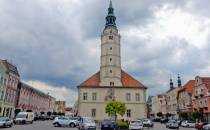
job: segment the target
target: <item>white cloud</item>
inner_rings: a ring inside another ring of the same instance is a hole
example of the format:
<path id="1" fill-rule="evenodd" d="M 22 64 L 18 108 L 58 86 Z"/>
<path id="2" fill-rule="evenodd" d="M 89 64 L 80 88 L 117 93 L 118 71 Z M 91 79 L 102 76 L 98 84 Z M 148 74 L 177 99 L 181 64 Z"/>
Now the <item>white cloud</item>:
<path id="1" fill-rule="evenodd" d="M 38 86 L 46 86 L 41 88 L 57 95 L 54 90 L 62 90 L 66 96 L 59 92 L 58 98 L 62 99 L 68 97 L 69 102 L 73 99 L 67 96 L 73 93 L 71 89 L 66 89 L 77 85 L 94 73 L 99 70 L 100 60 L 100 34 L 104 27 L 109 1 L 105 0 L 46 0 L 26 1 L 20 0 L 16 1 L 12 0 L 0 0 L 0 33 L 0 54 L 1 58 L 12 59 L 17 65 L 23 80 L 31 80 L 31 82 L 41 83 L 39 81 L 46 82 Z M 164 90 L 169 87 L 168 81 L 170 74 L 176 75 L 179 71 L 185 79 L 185 81 L 190 79 L 197 75 L 210 73 L 208 72 L 210 63 L 206 62 L 209 57 L 210 22 L 209 11 L 209 0 L 204 0 L 201 2 L 197 0 L 172 0 L 168 1 L 158 0 L 115 0 L 113 2 L 117 19 L 117 25 L 122 37 L 122 65 L 124 69 L 130 73 L 144 84 L 149 87 L 149 94 Z M 57 86 L 51 86 L 46 83 L 59 85 Z M 66 91 L 71 93 L 67 94 Z"/>
<path id="2" fill-rule="evenodd" d="M 53 86 L 40 81 L 34 81 L 28 80 L 30 81 L 23 81 L 26 83 L 32 86 L 37 89 L 42 91 L 46 93 L 48 93 L 52 96 L 56 98 L 56 100 L 62 100 L 66 101 L 68 106 L 73 106 L 75 102 L 77 99 L 77 94 L 78 94 L 76 90 L 73 90 L 68 88 L 64 86 Z"/>

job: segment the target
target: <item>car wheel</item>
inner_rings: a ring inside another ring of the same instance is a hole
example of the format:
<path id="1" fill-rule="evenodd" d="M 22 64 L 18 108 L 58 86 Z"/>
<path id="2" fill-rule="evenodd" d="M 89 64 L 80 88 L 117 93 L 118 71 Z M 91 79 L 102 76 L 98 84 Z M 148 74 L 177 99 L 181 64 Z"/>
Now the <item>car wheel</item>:
<path id="1" fill-rule="evenodd" d="M 69 126 L 71 127 L 75 127 L 75 124 L 74 123 L 70 123 Z"/>
<path id="2" fill-rule="evenodd" d="M 59 122 L 55 123 L 55 125 L 53 126 L 58 127 L 61 125 L 58 123 Z"/>
<path id="3" fill-rule="evenodd" d="M 26 123 L 25 119 L 24 121 L 22 121 L 23 124 L 27 124 Z"/>

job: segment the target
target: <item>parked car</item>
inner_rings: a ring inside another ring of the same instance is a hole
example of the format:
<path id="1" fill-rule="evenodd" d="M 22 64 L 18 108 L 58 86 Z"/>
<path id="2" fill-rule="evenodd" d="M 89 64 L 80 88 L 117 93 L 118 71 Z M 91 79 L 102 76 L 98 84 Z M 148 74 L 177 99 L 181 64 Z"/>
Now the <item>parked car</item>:
<path id="1" fill-rule="evenodd" d="M 39 119 L 39 115 L 36 111 L 34 114 L 34 121 L 40 120 Z"/>
<path id="2" fill-rule="evenodd" d="M 92 130 L 96 130 L 96 125 L 94 120 L 88 117 L 81 117 L 79 121 L 79 127 L 78 125 L 79 130 L 87 130 L 91 129 Z"/>
<path id="3" fill-rule="evenodd" d="M 12 127 L 13 123 L 12 120 L 11 120 L 7 117 L 0 117 L 0 127 Z"/>
<path id="4" fill-rule="evenodd" d="M 153 122 L 160 122 L 162 120 L 160 118 L 157 118 L 153 119 Z"/>
<path id="5" fill-rule="evenodd" d="M 113 120 L 103 120 L 101 123 L 101 130 L 117 130 L 118 128 L 117 122 L 116 124 Z"/>
<path id="6" fill-rule="evenodd" d="M 15 124 L 22 124 L 31 123 L 32 124 L 34 120 L 34 113 L 32 112 L 19 112 L 16 117 L 14 121 Z"/>
<path id="7" fill-rule="evenodd" d="M 210 130 L 210 124 L 206 124 L 208 125 L 204 125 L 202 129 L 203 130 Z"/>
<path id="8" fill-rule="evenodd" d="M 196 123 L 195 121 L 182 121 L 181 126 L 183 127 L 187 127 L 194 128 Z"/>
<path id="9" fill-rule="evenodd" d="M 129 125 L 129 130 L 142 130 L 143 128 L 143 122 L 139 120 L 135 121 L 131 121 Z"/>
<path id="10" fill-rule="evenodd" d="M 43 121 L 47 120 L 47 115 L 45 114 L 41 114 L 39 117 L 39 119 Z"/>
<path id="11" fill-rule="evenodd" d="M 53 122 L 53 125 L 56 127 L 67 126 L 72 127 L 76 127 L 78 124 L 78 120 L 74 119 L 75 118 L 63 117 L 56 117 Z"/>
<path id="12" fill-rule="evenodd" d="M 207 122 L 198 122 L 200 123 L 196 123 L 195 126 L 196 129 L 201 130 L 204 128 L 202 127 L 208 124 Z"/>
<path id="13" fill-rule="evenodd" d="M 149 119 L 144 119 L 142 120 L 143 124 L 143 127 L 153 127 L 154 126 L 153 122 Z"/>
<path id="14" fill-rule="evenodd" d="M 176 121 L 179 125 L 180 126 L 181 126 L 182 120 L 176 120 Z"/>
<path id="15" fill-rule="evenodd" d="M 166 128 L 173 129 L 179 129 L 179 125 L 177 121 L 175 120 L 169 120 L 166 124 Z"/>
<path id="16" fill-rule="evenodd" d="M 168 121 L 168 119 L 164 118 L 160 120 L 160 123 L 167 123 Z"/>

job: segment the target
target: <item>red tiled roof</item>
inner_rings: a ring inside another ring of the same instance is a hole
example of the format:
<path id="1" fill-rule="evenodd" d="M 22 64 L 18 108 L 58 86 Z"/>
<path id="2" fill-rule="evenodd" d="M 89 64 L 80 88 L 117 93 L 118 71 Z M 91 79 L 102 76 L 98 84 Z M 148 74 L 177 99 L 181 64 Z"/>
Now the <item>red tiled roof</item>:
<path id="1" fill-rule="evenodd" d="M 204 84 L 205 84 L 208 89 L 210 89 L 210 77 L 200 77 L 200 78 Z"/>
<path id="2" fill-rule="evenodd" d="M 187 91 L 190 95 L 191 94 L 193 93 L 193 89 L 195 84 L 195 80 L 191 80 L 187 82 L 183 87 L 184 88 L 182 88 L 177 92 L 179 93 L 183 91 Z"/>
<path id="3" fill-rule="evenodd" d="M 146 87 L 141 83 L 137 80 L 135 79 L 127 73 L 126 72 L 122 70 L 121 77 L 122 86 L 124 87 L 137 88 L 141 88 L 146 89 Z M 100 72 L 97 72 L 97 73 L 93 75 L 88 79 L 78 86 L 80 87 L 84 87 L 88 88 L 99 87 L 100 79 Z"/>
<path id="4" fill-rule="evenodd" d="M 100 72 L 97 72 L 97 73 L 93 75 L 88 79 L 78 86 L 85 87 L 90 87 L 99 86 L 100 80 Z"/>

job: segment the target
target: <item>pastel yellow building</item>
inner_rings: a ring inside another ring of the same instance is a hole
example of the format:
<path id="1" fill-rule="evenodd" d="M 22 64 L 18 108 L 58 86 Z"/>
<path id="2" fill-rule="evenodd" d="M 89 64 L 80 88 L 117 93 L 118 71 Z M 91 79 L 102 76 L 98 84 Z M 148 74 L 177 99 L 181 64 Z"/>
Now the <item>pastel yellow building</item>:
<path id="1" fill-rule="evenodd" d="M 85 81 L 78 86 L 79 91 L 78 104 L 78 115 L 92 117 L 96 120 L 102 120 L 109 117 L 105 112 L 105 108 L 107 101 L 115 99 L 124 102 L 126 105 L 127 109 L 126 113 L 124 117 L 117 117 L 119 118 L 123 118 L 127 120 L 130 120 L 138 118 L 146 117 L 147 113 L 146 108 L 146 87 L 141 83 L 135 79 L 129 74 L 122 70 L 121 65 L 121 50 L 120 39 L 121 37 L 119 33 L 115 22 L 116 18 L 114 15 L 114 10 L 112 6 L 112 2 L 111 1 L 108 10 L 108 14 L 106 18 L 106 24 L 105 28 L 102 33 L 101 38 L 101 60 L 100 71 L 95 74 Z"/>

